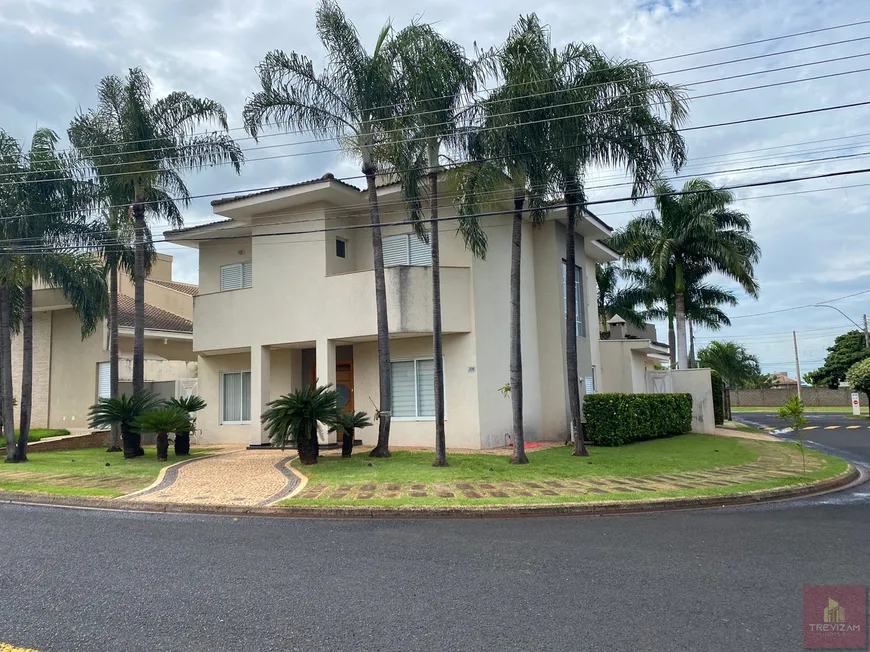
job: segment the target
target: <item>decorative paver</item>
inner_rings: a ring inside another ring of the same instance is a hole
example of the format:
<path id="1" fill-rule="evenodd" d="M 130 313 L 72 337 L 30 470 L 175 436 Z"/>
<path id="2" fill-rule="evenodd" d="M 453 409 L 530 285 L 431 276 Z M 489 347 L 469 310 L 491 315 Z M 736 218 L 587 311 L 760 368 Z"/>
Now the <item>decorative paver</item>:
<path id="1" fill-rule="evenodd" d="M 645 477 L 597 477 L 543 481 L 494 481 L 490 479 L 481 482 L 463 481 L 426 485 L 417 483 L 400 485 L 396 483 L 330 486 L 311 483 L 297 496 L 302 499 L 342 499 L 350 501 L 369 501 L 373 499 L 418 498 L 462 498 L 474 500 L 489 498 L 576 496 L 603 496 L 609 494 L 633 494 L 680 490 L 724 488 L 748 483 L 764 481 L 801 474 L 803 467 L 799 451 L 791 447 L 780 446 L 773 449 L 769 447 L 760 450 L 759 458 L 754 462 L 732 467 Z M 806 463 L 807 472 L 818 470 L 827 463 L 816 456 L 807 456 Z M 751 447 L 760 445 L 748 443 Z"/>
<path id="2" fill-rule="evenodd" d="M 145 491 L 123 497 L 119 500 L 125 500 L 154 503 L 173 503 L 214 505 L 229 504 L 241 506 L 265 506 L 288 497 L 299 484 L 299 478 L 289 468 L 289 463 L 296 456 L 290 451 L 275 450 L 242 451 L 189 460 L 169 468 L 160 484 Z"/>

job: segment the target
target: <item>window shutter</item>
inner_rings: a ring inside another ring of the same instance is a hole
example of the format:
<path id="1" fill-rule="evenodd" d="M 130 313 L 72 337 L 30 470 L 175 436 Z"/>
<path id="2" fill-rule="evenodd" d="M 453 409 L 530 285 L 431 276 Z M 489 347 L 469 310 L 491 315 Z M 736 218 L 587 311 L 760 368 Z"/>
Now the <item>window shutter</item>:
<path id="1" fill-rule="evenodd" d="M 416 367 L 417 393 L 417 417 L 435 417 L 434 385 L 434 360 L 416 360 Z"/>
<path id="2" fill-rule="evenodd" d="M 242 264 L 242 277 L 241 288 L 252 288 L 252 262 L 246 262 Z"/>
<path id="3" fill-rule="evenodd" d="M 416 412 L 415 365 L 414 361 L 391 362 L 392 378 L 392 416 L 398 418 L 415 418 Z"/>
<path id="4" fill-rule="evenodd" d="M 585 377 L 585 394 L 590 395 L 595 393 L 594 386 L 594 381 L 593 377 L 589 376 L 590 377 Z"/>
<path id="5" fill-rule="evenodd" d="M 415 234 L 409 235 L 410 265 L 419 266 L 432 266 L 432 261 L 431 246 L 422 240 Z"/>
<path id="6" fill-rule="evenodd" d="M 242 264 L 234 264 L 230 265 L 221 266 L 221 276 L 220 280 L 221 286 L 221 291 L 235 290 L 242 288 L 243 278 L 243 271 Z"/>
<path id="7" fill-rule="evenodd" d="M 408 235 L 396 235 L 383 238 L 382 242 L 383 246 L 384 267 L 403 265 L 409 265 Z"/>
<path id="8" fill-rule="evenodd" d="M 111 367 L 109 362 L 98 363 L 98 398 L 110 398 L 111 394 L 110 379 Z"/>

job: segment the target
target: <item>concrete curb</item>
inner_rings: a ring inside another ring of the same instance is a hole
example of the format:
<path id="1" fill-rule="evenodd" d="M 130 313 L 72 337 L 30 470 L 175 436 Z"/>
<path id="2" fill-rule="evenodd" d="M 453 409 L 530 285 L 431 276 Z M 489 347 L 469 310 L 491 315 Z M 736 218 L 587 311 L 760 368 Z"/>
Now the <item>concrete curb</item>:
<path id="1" fill-rule="evenodd" d="M 850 488 L 866 482 L 870 477 L 867 471 L 856 468 L 850 464 L 846 472 L 838 476 L 807 485 L 766 490 L 743 494 L 689 498 L 658 499 L 645 501 L 597 502 L 567 504 L 490 506 L 482 507 L 433 507 L 407 508 L 333 507 L 328 508 L 295 506 L 277 507 L 243 507 L 231 505 L 203 505 L 171 503 L 124 502 L 123 506 L 115 499 L 90 498 L 9 492 L 0 492 L 0 504 L 16 504 L 134 512 L 211 515 L 355 519 L 506 518 L 525 517 L 594 516 L 647 513 L 705 508 L 743 506 L 796 498 L 810 497 Z"/>

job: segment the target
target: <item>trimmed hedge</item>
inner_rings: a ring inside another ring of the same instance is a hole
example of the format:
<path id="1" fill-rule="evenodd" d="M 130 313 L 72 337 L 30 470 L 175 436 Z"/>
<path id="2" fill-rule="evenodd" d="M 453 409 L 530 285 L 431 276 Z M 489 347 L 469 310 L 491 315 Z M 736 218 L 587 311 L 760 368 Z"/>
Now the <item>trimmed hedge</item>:
<path id="1" fill-rule="evenodd" d="M 714 421 L 716 425 L 724 425 L 725 415 L 724 394 L 725 390 L 724 382 L 720 374 L 715 370 L 711 370 L 711 379 L 713 399 Z"/>
<path id="2" fill-rule="evenodd" d="M 691 394 L 642 394 L 605 393 L 587 395 L 584 400 L 584 413 L 586 421 L 586 431 L 589 441 L 597 445 L 608 446 L 616 446 L 633 442 L 682 434 L 691 430 L 692 408 L 693 403 Z"/>

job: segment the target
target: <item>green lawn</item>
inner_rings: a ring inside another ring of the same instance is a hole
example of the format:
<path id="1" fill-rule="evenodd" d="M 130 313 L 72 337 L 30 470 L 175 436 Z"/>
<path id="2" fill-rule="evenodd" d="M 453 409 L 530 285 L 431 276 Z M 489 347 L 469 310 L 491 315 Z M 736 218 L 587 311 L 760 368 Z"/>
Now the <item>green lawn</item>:
<path id="1" fill-rule="evenodd" d="M 530 465 L 510 465 L 508 456 L 481 454 L 455 454 L 448 457 L 450 466 L 445 469 L 432 467 L 433 453 L 397 451 L 389 459 L 374 459 L 365 454 L 356 454 L 348 461 L 336 456 L 323 456 L 317 465 L 303 466 L 296 460 L 292 464 L 316 484 L 419 483 L 462 481 L 506 481 L 608 476 L 646 476 L 738 465 L 756 461 L 757 453 L 736 439 L 691 434 L 683 436 L 642 442 L 620 447 L 590 447 L 591 456 L 583 459 L 572 456 L 570 447 L 559 447 L 528 452 Z"/>
<path id="2" fill-rule="evenodd" d="M 45 438 L 62 436 L 66 436 L 71 433 L 65 429 L 31 429 L 28 438 L 28 442 L 35 442 Z M 16 429 L 15 434 L 16 439 L 19 437 L 20 431 Z"/>
<path id="3" fill-rule="evenodd" d="M 373 459 L 360 453 L 348 461 L 336 456 L 323 456 L 317 465 L 303 466 L 296 460 L 293 465 L 309 478 L 308 486 L 328 487 L 368 485 L 382 486 L 386 483 L 431 485 L 435 483 L 470 482 L 532 481 L 542 483 L 555 480 L 614 477 L 646 477 L 735 466 L 756 461 L 766 446 L 795 446 L 787 443 L 754 441 L 693 434 L 644 442 L 614 448 L 592 447 L 590 458 L 573 457 L 569 446 L 529 452 L 530 465 L 509 465 L 507 456 L 476 454 L 454 454 L 449 456 L 450 465 L 447 469 L 431 467 L 433 455 L 427 452 L 396 451 L 390 459 Z M 446 506 L 476 506 L 571 503 L 604 500 L 638 500 L 663 497 L 679 497 L 735 494 L 806 483 L 843 474 L 847 468 L 846 461 L 807 450 L 807 455 L 825 459 L 828 463 L 819 471 L 724 487 L 579 495 L 548 495 L 468 498 L 460 495 L 450 498 L 441 498 L 431 495 L 424 498 L 384 498 L 377 495 L 366 501 L 328 497 L 306 498 L 305 494 L 282 501 L 281 505 L 316 506 L 398 507 L 403 506 L 437 507 Z"/>
<path id="4" fill-rule="evenodd" d="M 814 407 L 806 406 L 804 412 L 819 413 L 844 413 L 851 414 L 852 410 L 851 406 L 835 407 Z M 779 409 L 775 407 L 731 407 L 732 413 L 755 412 L 761 412 L 776 413 Z M 861 407 L 861 411 L 862 415 L 868 415 L 868 408 Z"/>
<path id="5" fill-rule="evenodd" d="M 171 451 L 167 462 L 157 462 L 155 447 L 145 448 L 145 457 L 125 461 L 121 453 L 108 453 L 102 447 L 67 451 L 28 453 L 28 463 L 0 465 L 0 491 L 37 492 L 64 495 L 115 497 L 147 487 L 155 480 L 161 468 L 187 458 L 175 458 Z M 193 449 L 191 457 L 203 456 L 209 449 Z"/>
<path id="6" fill-rule="evenodd" d="M 735 430 L 741 432 L 757 434 L 763 432 L 757 428 L 740 423 L 732 421 L 726 421 L 721 427 L 725 429 L 731 430 Z"/>

